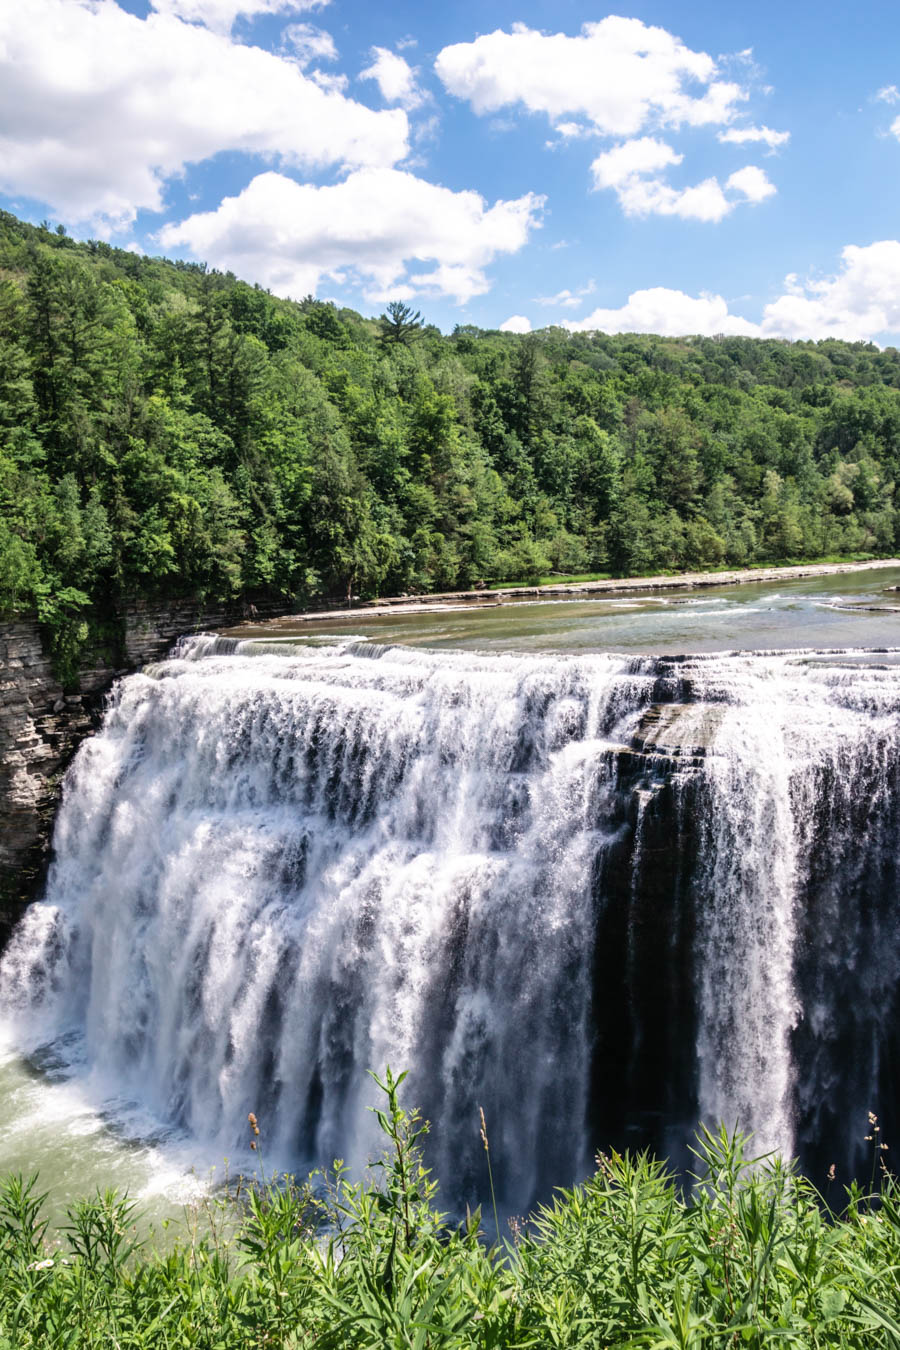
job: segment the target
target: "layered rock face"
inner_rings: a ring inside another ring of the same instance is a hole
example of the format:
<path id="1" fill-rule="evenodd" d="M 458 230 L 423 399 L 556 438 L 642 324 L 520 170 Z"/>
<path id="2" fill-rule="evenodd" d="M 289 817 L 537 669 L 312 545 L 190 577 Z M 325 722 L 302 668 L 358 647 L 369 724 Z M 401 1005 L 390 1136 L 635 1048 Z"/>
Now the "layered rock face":
<path id="1" fill-rule="evenodd" d="M 32 898 L 46 865 L 52 821 L 59 799 L 63 771 L 83 738 L 99 725 L 105 695 L 116 678 L 164 655 L 178 637 L 193 631 L 219 628 L 244 617 L 243 610 L 186 599 L 166 605 L 138 603 L 121 617 L 119 638 L 111 652 L 90 651 L 74 691 L 65 691 L 55 677 L 36 622 L 0 622 L 0 949 L 24 905 Z M 256 608 L 270 614 L 276 607 L 259 602 Z"/>

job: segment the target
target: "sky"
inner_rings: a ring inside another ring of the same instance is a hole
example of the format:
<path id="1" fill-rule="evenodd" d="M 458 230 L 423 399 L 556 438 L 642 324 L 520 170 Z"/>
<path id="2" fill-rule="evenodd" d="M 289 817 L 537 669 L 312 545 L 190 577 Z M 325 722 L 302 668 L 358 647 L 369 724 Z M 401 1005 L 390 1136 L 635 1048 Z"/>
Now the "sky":
<path id="1" fill-rule="evenodd" d="M 0 0 L 0 205 L 31 221 L 64 225 L 75 238 L 101 238 L 134 251 L 199 260 L 297 300 L 310 293 L 374 316 L 398 298 L 447 332 L 459 323 L 521 332 L 557 324 L 576 329 L 900 341 L 900 6 L 893 0 L 730 0 L 649 0 L 608 9 L 582 0 L 393 0 Z"/>

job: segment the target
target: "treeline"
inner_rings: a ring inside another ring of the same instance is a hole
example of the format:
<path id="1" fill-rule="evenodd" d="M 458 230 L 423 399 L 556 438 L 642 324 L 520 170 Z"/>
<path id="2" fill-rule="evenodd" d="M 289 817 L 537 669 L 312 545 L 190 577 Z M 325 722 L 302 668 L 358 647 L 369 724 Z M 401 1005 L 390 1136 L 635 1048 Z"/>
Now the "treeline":
<path id="1" fill-rule="evenodd" d="M 80 617 L 143 595 L 196 593 L 223 598 L 267 593 L 306 603 L 322 598 L 446 589 L 558 573 L 636 573 L 852 554 L 889 554 L 898 544 L 897 474 L 900 451 L 900 352 L 859 343 L 570 334 L 554 327 L 525 337 L 460 326 L 450 337 L 422 324 L 380 322 L 310 298 L 294 304 L 199 265 L 141 257 L 97 241 L 83 243 L 0 212 L 0 613 L 35 613 L 71 641 Z"/>

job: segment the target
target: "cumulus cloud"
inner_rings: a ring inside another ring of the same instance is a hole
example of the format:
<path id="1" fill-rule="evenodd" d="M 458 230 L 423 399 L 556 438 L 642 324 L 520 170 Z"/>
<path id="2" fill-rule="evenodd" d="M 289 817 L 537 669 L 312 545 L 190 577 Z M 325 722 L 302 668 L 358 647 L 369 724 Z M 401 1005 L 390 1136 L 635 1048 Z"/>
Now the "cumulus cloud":
<path id="1" fill-rule="evenodd" d="M 362 71 L 359 78 L 375 80 L 385 101 L 391 103 L 397 103 L 407 110 L 411 110 L 421 105 L 425 97 L 416 82 L 415 71 L 404 58 L 386 48 L 377 46 L 371 50 L 372 64 Z"/>
<path id="2" fill-rule="evenodd" d="M 711 177 L 696 185 L 680 188 L 672 187 L 659 175 L 659 171 L 680 164 L 684 158 L 667 143 L 650 136 L 623 142 L 597 157 L 591 165 L 594 188 L 614 190 L 625 214 L 631 216 L 664 215 L 709 222 L 718 222 L 731 212 L 739 200 L 758 202 L 777 191 L 762 170 L 752 165 L 731 174 L 723 189 L 717 178 Z M 728 198 L 726 191 L 730 189 L 740 196 Z"/>
<path id="3" fill-rule="evenodd" d="M 725 187 L 741 193 L 749 202 L 758 203 L 775 194 L 776 189 L 763 170 L 755 166 L 747 166 L 729 175 Z"/>
<path id="4" fill-rule="evenodd" d="M 842 251 L 842 270 L 833 277 L 800 283 L 795 277 L 784 294 L 765 308 L 762 331 L 791 338 L 832 336 L 851 340 L 869 340 L 883 334 L 900 333 L 900 240 L 884 240 L 866 246 L 848 245 Z"/>
<path id="5" fill-rule="evenodd" d="M 238 17 L 251 18 L 261 15 L 284 14 L 294 14 L 324 9 L 331 0 L 150 0 L 151 8 L 158 12 L 171 15 L 189 22 L 198 22 L 219 33 L 230 33 Z"/>
<path id="6" fill-rule="evenodd" d="M 512 333 L 523 334 L 530 332 L 532 328 L 531 322 L 527 317 L 520 315 L 512 315 L 500 325 L 499 331 Z"/>
<path id="7" fill-rule="evenodd" d="M 361 169 L 333 187 L 302 184 L 274 171 L 256 176 L 238 196 L 225 198 L 217 210 L 193 215 L 180 223 L 166 225 L 158 235 L 164 248 L 183 247 L 196 256 L 269 287 L 278 294 L 297 297 L 317 291 L 321 283 L 362 286 L 369 301 L 443 294 L 462 303 L 490 288 L 484 269 L 499 255 L 518 252 L 538 224 L 543 199 L 532 194 L 489 206 L 476 191 L 455 192 L 397 169 Z M 428 270 L 415 270 L 418 264 L 433 264 Z"/>
<path id="8" fill-rule="evenodd" d="M 408 151 L 408 121 L 402 109 L 375 112 L 304 75 L 296 62 L 161 13 L 140 20 L 108 0 L 29 0 L 29 4 L 0 5 L 0 190 L 46 202 L 62 219 L 118 228 L 132 221 L 138 209 L 162 210 L 166 179 L 221 151 L 242 151 L 301 167 L 392 165 Z"/>
<path id="9" fill-rule="evenodd" d="M 877 91 L 875 98 L 879 101 L 885 102 L 889 104 L 894 104 L 900 101 L 900 90 L 896 84 L 892 84 L 884 87 Z"/>
<path id="10" fill-rule="evenodd" d="M 770 183 L 761 194 L 762 180 L 743 170 L 746 192 L 734 175 L 724 187 L 715 176 L 679 189 L 667 182 L 663 172 L 682 163 L 683 155 L 653 132 L 674 132 L 683 127 L 718 126 L 719 140 L 736 144 L 760 143 L 771 152 L 788 141 L 790 134 L 756 126 L 730 127 L 748 93 L 745 86 L 723 77 L 721 69 L 708 53 L 692 50 L 677 36 L 636 19 L 611 16 L 597 22 L 585 23 L 577 36 L 543 33 L 521 24 L 442 49 L 434 66 L 447 91 L 469 102 L 479 116 L 518 106 L 549 118 L 556 139 L 546 142 L 551 149 L 589 134 L 625 138 L 592 161 L 593 187 L 614 190 L 625 213 L 636 216 L 655 214 L 709 222 L 721 221 L 741 201 L 759 201 L 776 191 Z M 740 53 L 737 64 L 752 66 L 751 53 Z"/>
<path id="11" fill-rule="evenodd" d="M 616 191 L 625 214 L 632 216 L 644 216 L 653 214 L 678 217 L 682 219 L 716 223 L 730 213 L 735 203 L 726 197 L 716 177 L 711 177 L 698 184 L 678 190 L 659 179 L 634 178 L 622 184 Z"/>
<path id="12" fill-rule="evenodd" d="M 590 166 L 595 188 L 616 188 L 637 176 L 655 172 L 681 163 L 684 158 L 669 145 L 650 136 L 626 141 L 597 157 Z"/>
<path id="13" fill-rule="evenodd" d="M 610 16 L 598 22 L 584 23 L 579 36 L 549 35 L 516 23 L 510 33 L 498 30 L 469 42 L 445 47 L 438 55 L 434 66 L 447 91 L 470 102 L 476 113 L 484 115 L 518 103 L 531 112 L 546 114 L 555 126 L 563 125 L 571 136 L 572 118 L 582 118 L 601 134 L 632 137 L 648 126 L 726 124 L 746 92 L 737 84 L 717 78 L 717 65 L 707 53 L 693 51 L 666 30 L 629 18 Z"/>
<path id="14" fill-rule="evenodd" d="M 773 130 L 765 126 L 745 126 L 741 127 L 731 127 L 717 133 L 717 139 L 723 143 L 741 145 L 752 143 L 761 143 L 766 145 L 770 151 L 774 151 L 786 144 L 790 139 L 790 132 Z"/>
<path id="15" fill-rule="evenodd" d="M 758 335 L 757 326 L 729 312 L 727 302 L 719 295 L 703 293 L 698 297 L 692 297 L 682 291 L 663 287 L 654 287 L 633 292 L 619 309 L 599 308 L 582 320 L 567 320 L 563 325 L 573 331 L 640 332 L 671 336 L 724 333 L 745 336 Z"/>
<path id="16" fill-rule="evenodd" d="M 761 322 L 755 323 L 733 313 L 721 295 L 703 293 L 695 298 L 680 290 L 658 287 L 635 291 L 620 308 L 599 308 L 582 320 L 566 320 L 563 325 L 573 331 L 644 332 L 670 336 L 722 334 L 820 340 L 827 337 L 866 341 L 900 332 L 900 240 L 884 240 L 866 246 L 848 245 L 842 251 L 842 269 L 832 277 L 802 281 L 794 273 L 785 278 L 783 295 L 765 306 Z"/>

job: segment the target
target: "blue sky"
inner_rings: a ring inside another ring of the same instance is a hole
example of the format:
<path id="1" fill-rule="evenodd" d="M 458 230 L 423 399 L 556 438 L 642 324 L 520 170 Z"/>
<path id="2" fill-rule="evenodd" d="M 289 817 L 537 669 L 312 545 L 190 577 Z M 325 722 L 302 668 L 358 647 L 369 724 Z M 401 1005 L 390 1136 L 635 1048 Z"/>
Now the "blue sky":
<path id="1" fill-rule="evenodd" d="M 606 9 L 577 0 L 383 5 L 342 0 L 0 0 L 0 203 L 29 219 L 62 222 L 77 237 L 96 236 L 145 252 L 198 258 L 296 298 L 310 292 L 376 314 L 390 298 L 404 298 L 447 331 L 459 323 L 521 329 L 554 323 L 616 331 L 721 332 L 897 341 L 900 327 L 900 7 L 889 3 L 676 3 L 672 0 Z"/>

